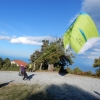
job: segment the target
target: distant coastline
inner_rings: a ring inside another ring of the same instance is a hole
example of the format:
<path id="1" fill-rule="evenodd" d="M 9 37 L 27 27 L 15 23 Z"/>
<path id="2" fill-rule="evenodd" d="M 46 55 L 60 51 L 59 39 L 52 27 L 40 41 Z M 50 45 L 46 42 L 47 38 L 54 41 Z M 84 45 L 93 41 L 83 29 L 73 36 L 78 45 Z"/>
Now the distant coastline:
<path id="1" fill-rule="evenodd" d="M 93 68 L 93 67 L 86 64 L 82 65 L 79 64 L 81 63 L 73 63 L 73 65 L 68 66 L 72 69 L 74 69 L 76 67 L 80 68 L 81 70 L 85 72 L 90 71 L 93 73 L 95 73 L 96 69 L 97 68 Z M 1 55 L 0 53 L 0 57 L 3 59 L 8 58 L 11 60 L 21 60 L 27 63 L 30 63 L 30 59 L 29 61 L 30 58 L 20 57 L 5 55 Z"/>
<path id="2" fill-rule="evenodd" d="M 12 56 L 6 55 L 1 55 L 0 53 L 0 57 L 3 59 L 8 58 L 11 60 L 23 60 L 25 62 L 29 63 L 29 61 L 30 63 L 29 58 L 21 57 Z"/>

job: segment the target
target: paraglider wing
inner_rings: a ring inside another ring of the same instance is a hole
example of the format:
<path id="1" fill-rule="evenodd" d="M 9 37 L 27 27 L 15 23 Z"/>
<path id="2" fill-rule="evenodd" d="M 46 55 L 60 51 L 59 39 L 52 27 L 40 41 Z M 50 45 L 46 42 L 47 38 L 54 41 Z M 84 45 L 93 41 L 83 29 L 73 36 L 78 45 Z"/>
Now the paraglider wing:
<path id="1" fill-rule="evenodd" d="M 90 48 L 99 40 L 100 40 L 100 36 L 99 35 L 96 27 L 93 21 L 89 15 L 87 13 L 83 12 L 82 13 L 81 12 L 72 24 L 68 29 L 64 35 L 63 40 L 65 50 L 68 49 L 68 45 L 69 46 L 78 54 L 80 54 L 84 52 Z"/>

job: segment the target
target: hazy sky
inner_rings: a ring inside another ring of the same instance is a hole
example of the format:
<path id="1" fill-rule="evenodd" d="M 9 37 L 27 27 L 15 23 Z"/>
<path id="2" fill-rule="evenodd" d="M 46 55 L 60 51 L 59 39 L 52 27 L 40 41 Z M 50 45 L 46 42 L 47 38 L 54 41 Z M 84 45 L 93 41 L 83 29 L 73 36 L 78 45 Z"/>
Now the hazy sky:
<path id="1" fill-rule="evenodd" d="M 100 0 L 0 0 L 0 54 L 5 55 L 16 56 L 29 58 L 32 53 L 36 50 L 38 50 L 40 49 L 42 44 L 41 40 L 46 39 L 52 40 L 57 37 L 62 37 L 69 26 L 76 16 L 77 15 L 82 11 L 84 11 L 90 15 L 95 23 L 97 27 L 99 32 L 100 32 Z M 75 59 L 76 61 L 80 59 L 84 63 L 91 64 L 91 63 L 95 57 L 99 57 L 100 55 L 100 42 L 98 42 L 98 43 L 86 52 L 85 53 L 80 55 Z"/>

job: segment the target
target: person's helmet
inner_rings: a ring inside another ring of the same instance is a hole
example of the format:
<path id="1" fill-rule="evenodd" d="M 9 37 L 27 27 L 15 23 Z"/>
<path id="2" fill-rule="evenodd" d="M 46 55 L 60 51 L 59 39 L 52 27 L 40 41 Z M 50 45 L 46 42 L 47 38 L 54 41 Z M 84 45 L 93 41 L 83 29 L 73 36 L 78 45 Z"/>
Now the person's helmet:
<path id="1" fill-rule="evenodd" d="M 23 66 L 23 64 L 20 65 Z"/>

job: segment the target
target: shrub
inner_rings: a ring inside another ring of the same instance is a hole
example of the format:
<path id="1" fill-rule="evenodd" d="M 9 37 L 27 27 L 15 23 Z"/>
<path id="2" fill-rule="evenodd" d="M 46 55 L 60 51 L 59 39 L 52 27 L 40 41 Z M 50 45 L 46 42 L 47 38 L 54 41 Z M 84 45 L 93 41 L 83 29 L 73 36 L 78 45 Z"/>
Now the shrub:
<path id="1" fill-rule="evenodd" d="M 73 74 L 73 70 L 69 67 L 67 67 L 67 71 L 71 74 Z"/>
<path id="2" fill-rule="evenodd" d="M 97 69 L 96 71 L 96 75 L 99 76 L 100 76 L 100 69 Z"/>
<path id="3" fill-rule="evenodd" d="M 80 75 L 82 72 L 78 67 L 77 67 L 73 69 L 73 73 L 76 74 Z"/>
<path id="4" fill-rule="evenodd" d="M 88 71 L 87 74 L 88 76 L 92 76 L 92 72 L 90 71 Z"/>

